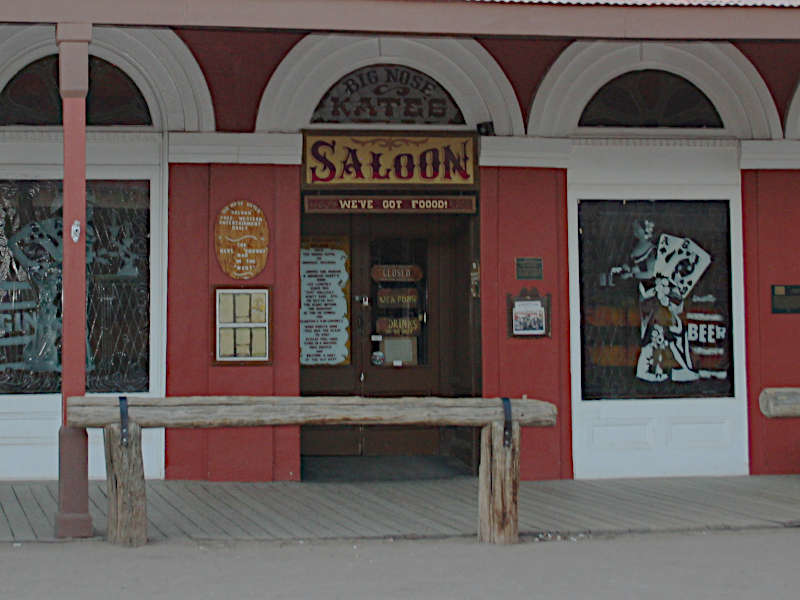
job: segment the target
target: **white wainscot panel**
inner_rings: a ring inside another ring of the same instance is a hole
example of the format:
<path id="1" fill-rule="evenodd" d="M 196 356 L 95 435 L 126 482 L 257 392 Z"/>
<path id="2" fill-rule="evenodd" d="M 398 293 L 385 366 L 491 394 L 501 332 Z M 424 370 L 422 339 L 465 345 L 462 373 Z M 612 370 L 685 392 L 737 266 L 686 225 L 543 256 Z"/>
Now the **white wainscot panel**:
<path id="1" fill-rule="evenodd" d="M 666 424 L 666 445 L 677 448 L 728 448 L 732 443 L 732 424 L 730 420 L 723 417 L 688 417 L 684 418 L 668 418 Z"/>
<path id="2" fill-rule="evenodd" d="M 57 395 L 16 395 L 0 397 L 0 480 L 58 480 L 58 434 L 61 423 L 61 397 Z M 152 479 L 164 479 L 164 429 L 144 429 L 143 436 L 143 456 L 145 476 Z M 89 478 L 94 479 L 105 479 L 104 449 L 101 429 L 90 429 L 89 434 Z"/>
<path id="3" fill-rule="evenodd" d="M 56 479 L 58 475 L 58 431 L 60 424 L 60 396 L 19 396 L 0 397 L 0 480 L 31 480 Z"/>
<path id="4" fill-rule="evenodd" d="M 628 449 L 643 450 L 652 449 L 655 444 L 655 420 L 646 418 L 625 418 L 621 419 L 608 419 L 596 420 L 591 423 L 589 446 L 598 450 L 614 449 L 619 450 Z"/>

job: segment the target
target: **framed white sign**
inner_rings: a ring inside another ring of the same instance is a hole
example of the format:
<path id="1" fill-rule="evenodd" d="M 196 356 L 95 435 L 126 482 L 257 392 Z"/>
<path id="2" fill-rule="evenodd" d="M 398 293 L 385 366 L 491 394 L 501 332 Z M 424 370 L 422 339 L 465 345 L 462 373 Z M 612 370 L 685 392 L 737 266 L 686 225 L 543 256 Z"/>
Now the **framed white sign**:
<path id="1" fill-rule="evenodd" d="M 258 288 L 230 288 L 220 287 L 215 289 L 215 363 L 248 364 L 256 363 L 265 364 L 271 362 L 271 291 L 270 287 Z"/>

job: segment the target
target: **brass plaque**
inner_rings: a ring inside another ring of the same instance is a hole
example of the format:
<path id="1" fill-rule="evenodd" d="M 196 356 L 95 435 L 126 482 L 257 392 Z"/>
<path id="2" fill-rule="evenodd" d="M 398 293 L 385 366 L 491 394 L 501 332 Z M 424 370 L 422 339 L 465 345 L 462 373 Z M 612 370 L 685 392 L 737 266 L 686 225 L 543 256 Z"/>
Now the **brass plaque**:
<path id="1" fill-rule="evenodd" d="M 772 313 L 777 314 L 785 314 L 800 313 L 800 285 L 772 285 Z"/>
<path id="2" fill-rule="evenodd" d="M 516 273 L 516 280 L 541 280 L 543 277 L 543 259 L 540 257 L 520 257 L 515 259 Z"/>
<path id="3" fill-rule="evenodd" d="M 262 210 L 254 203 L 244 200 L 239 200 L 227 204 L 217 215 L 214 231 L 214 241 L 217 260 L 222 270 L 233 279 L 251 280 L 265 268 L 268 254 L 269 236 L 268 226 Z"/>

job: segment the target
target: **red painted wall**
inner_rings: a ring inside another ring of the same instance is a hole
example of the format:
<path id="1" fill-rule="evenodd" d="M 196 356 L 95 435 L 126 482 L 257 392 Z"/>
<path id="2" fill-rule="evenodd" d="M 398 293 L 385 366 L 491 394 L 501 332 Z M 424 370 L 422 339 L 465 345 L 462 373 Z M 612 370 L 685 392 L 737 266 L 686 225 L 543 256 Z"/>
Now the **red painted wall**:
<path id="1" fill-rule="evenodd" d="M 767 419 L 759 412 L 758 397 L 762 389 L 768 387 L 800 387 L 797 338 L 800 331 L 800 314 L 771 314 L 771 284 L 800 284 L 800 242 L 797 233 L 800 228 L 800 212 L 797 208 L 797 199 L 800 195 L 800 172 L 782 171 L 744 171 L 742 176 L 743 198 L 746 296 L 748 398 L 751 472 L 757 474 L 800 473 L 800 419 Z"/>
<path id="2" fill-rule="evenodd" d="M 524 428 L 521 441 L 521 474 L 523 479 L 572 478 L 570 385 L 569 370 L 569 324 L 567 259 L 566 174 L 562 169 L 482 168 L 480 205 L 481 231 L 483 395 L 487 397 L 520 397 L 524 395 L 554 403 L 558 409 L 558 425 L 553 428 Z M 541 295 L 552 294 L 551 336 L 546 338 L 512 338 L 507 333 L 507 294 L 518 295 L 523 287 L 536 287 Z M 515 256 L 543 258 L 543 279 L 539 281 L 520 281 L 516 279 Z"/>
<path id="3" fill-rule="evenodd" d="M 249 132 L 254 130 L 258 105 L 269 78 L 285 56 L 306 33 L 188 29 L 175 29 L 177 33 L 193 53 L 208 83 L 214 106 L 218 132 Z M 536 90 L 547 71 L 560 54 L 574 40 L 560 39 L 477 38 L 478 42 L 493 56 L 507 76 L 515 92 L 526 124 Z M 792 41 L 753 41 L 735 43 L 736 47 L 748 58 L 764 79 L 775 101 L 779 113 L 784 121 L 788 105 L 797 84 L 796 74 L 800 68 L 800 43 Z"/>
<path id="4" fill-rule="evenodd" d="M 254 131 L 259 102 L 270 77 L 288 51 L 302 38 L 304 34 L 260 31 L 236 31 L 192 29 L 177 29 L 176 33 L 181 37 L 195 56 L 208 84 L 214 107 L 217 130 L 225 132 L 250 132 Z"/>
<path id="5" fill-rule="evenodd" d="M 498 63 L 511 83 L 516 95 L 522 112 L 523 122 L 526 126 L 536 90 L 549 68 L 562 52 L 573 40 L 556 39 L 552 40 L 485 38 L 477 39 Z"/>
<path id="6" fill-rule="evenodd" d="M 173 165 L 170 171 L 167 357 L 167 395 L 299 395 L 299 232 L 300 220 L 299 167 L 239 165 Z M 166 436 L 166 477 L 170 479 L 194 479 L 256 481 L 279 479 L 299 479 L 299 427 L 262 427 L 197 430 L 168 430 Z M 248 286 L 272 285 L 273 320 L 272 343 L 273 362 L 271 366 L 212 366 L 213 286 L 238 284 Z M 234 281 L 219 268 L 213 245 L 213 230 L 216 216 L 223 206 L 237 199 L 250 200 L 262 208 L 271 231 L 267 267 L 251 281 Z"/>
<path id="7" fill-rule="evenodd" d="M 751 62 L 764 80 L 774 100 L 783 125 L 785 128 L 788 108 L 798 83 L 797 75 L 800 71 L 800 43 L 793 41 L 761 41 L 757 42 L 736 42 L 735 45 Z"/>

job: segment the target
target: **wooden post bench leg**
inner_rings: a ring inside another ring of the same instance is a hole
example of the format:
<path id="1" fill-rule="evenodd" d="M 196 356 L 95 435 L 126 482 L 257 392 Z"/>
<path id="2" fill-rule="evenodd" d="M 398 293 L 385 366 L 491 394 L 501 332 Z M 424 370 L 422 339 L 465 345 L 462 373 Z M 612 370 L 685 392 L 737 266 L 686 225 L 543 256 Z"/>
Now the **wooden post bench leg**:
<path id="1" fill-rule="evenodd" d="M 104 429 L 104 435 L 108 496 L 108 519 L 107 540 L 112 543 L 127 546 L 141 546 L 147 542 L 147 523 L 145 482 L 144 478 L 140 426 L 135 423 L 129 423 L 129 438 L 127 447 L 121 444 L 121 429 L 119 424 L 108 425 Z"/>
<path id="2" fill-rule="evenodd" d="M 512 425 L 511 445 L 507 447 L 503 444 L 504 427 L 502 422 L 496 422 L 481 428 L 481 455 L 479 471 L 479 519 L 478 538 L 480 542 L 500 544 L 510 544 L 518 542 L 519 536 L 518 515 L 520 426 L 516 421 Z"/>

